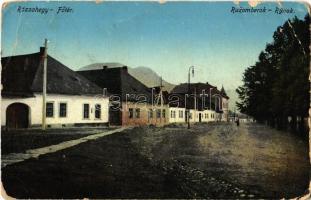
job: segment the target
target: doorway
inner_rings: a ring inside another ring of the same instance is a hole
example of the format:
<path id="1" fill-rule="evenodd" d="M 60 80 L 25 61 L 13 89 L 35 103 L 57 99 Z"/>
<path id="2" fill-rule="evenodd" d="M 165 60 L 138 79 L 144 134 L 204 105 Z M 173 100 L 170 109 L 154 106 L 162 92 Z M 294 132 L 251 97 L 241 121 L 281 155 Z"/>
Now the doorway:
<path id="1" fill-rule="evenodd" d="M 28 128 L 29 126 L 29 108 L 26 104 L 20 103 L 14 103 L 10 105 L 9 105 L 6 111 L 6 124 L 7 128 L 11 128 L 15 129 L 22 128 Z"/>

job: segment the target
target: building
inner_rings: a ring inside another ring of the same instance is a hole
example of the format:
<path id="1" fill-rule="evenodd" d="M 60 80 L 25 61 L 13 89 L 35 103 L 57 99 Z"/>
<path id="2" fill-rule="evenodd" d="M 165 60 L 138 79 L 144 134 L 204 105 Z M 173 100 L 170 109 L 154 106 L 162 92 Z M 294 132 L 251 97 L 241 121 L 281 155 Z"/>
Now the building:
<path id="1" fill-rule="evenodd" d="M 148 124 L 161 125 L 167 123 L 167 116 L 166 105 L 161 105 L 161 101 L 157 101 L 159 92 L 156 88 L 149 88 L 128 73 L 128 69 L 127 66 L 110 68 L 109 66 L 94 65 L 89 69 L 84 67 L 78 73 L 101 87 L 107 88 L 108 92 L 111 94 L 110 99 L 109 120 L 112 125 L 121 125 L 125 126 L 132 125 L 144 125 Z"/>
<path id="2" fill-rule="evenodd" d="M 183 83 L 176 86 L 171 92 L 171 96 L 175 95 L 180 97 L 182 103 L 175 107 L 184 108 L 186 113 L 189 108 L 190 112 L 190 122 L 199 122 L 220 121 L 227 121 L 228 115 L 228 102 L 229 98 L 225 93 L 224 88 L 222 92 L 218 90 L 217 87 L 213 86 L 208 83 L 190 83 L 190 89 L 188 83 Z M 174 107 L 173 105 L 169 107 Z M 187 114 L 184 115 L 187 116 Z"/>
<path id="3" fill-rule="evenodd" d="M 109 98 L 102 94 L 104 90 L 77 73 L 73 71 L 49 55 L 47 57 L 47 77 L 46 116 L 46 123 L 48 127 L 80 126 L 85 125 L 107 125 L 109 117 L 108 114 L 109 102 Z M 31 54 L 6 57 L 2 58 L 2 77 L 1 81 L 2 85 L 1 114 L 1 126 L 8 128 L 24 128 L 42 126 L 43 100 L 42 101 L 43 78 L 43 62 L 44 48 L 40 47 L 40 52 Z"/>

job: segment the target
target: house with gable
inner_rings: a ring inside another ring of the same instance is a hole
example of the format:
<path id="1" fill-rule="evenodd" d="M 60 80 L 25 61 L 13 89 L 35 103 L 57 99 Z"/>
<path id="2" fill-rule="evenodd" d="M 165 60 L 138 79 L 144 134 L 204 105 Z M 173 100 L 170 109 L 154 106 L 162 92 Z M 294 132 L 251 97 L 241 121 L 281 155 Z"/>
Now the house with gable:
<path id="1" fill-rule="evenodd" d="M 92 64 L 90 68 L 86 67 L 79 69 L 78 73 L 101 87 L 107 88 L 108 92 L 111 94 L 110 99 L 109 120 L 111 124 L 116 125 L 128 126 L 129 125 L 145 125 L 149 124 L 160 125 L 167 123 L 166 105 L 162 104 L 162 107 L 157 98 L 158 90 L 155 88 L 149 88 L 127 72 L 128 70 L 127 66 L 110 67 L 106 65 L 98 64 Z"/>
<path id="2" fill-rule="evenodd" d="M 213 86 L 208 83 L 190 83 L 190 89 L 188 83 L 183 83 L 174 87 L 169 96 L 178 96 L 181 100 L 179 106 L 169 105 L 172 113 L 172 118 L 170 121 L 180 122 L 187 121 L 187 117 L 188 115 L 187 111 L 189 108 L 190 114 L 190 122 L 198 122 L 221 121 L 228 121 L 224 115 L 228 117 L 228 101 L 229 97 L 225 93 L 223 88 L 223 93 L 217 89 L 217 87 Z M 175 113 L 179 112 L 178 113 L 178 120 L 173 120 L 177 117 Z"/>
<path id="3" fill-rule="evenodd" d="M 84 125 L 107 125 L 109 122 L 109 99 L 107 95 L 103 94 L 104 89 L 100 87 L 67 67 L 48 54 L 47 59 L 47 83 L 46 88 L 47 92 L 46 101 L 46 121 L 47 127 L 81 126 Z M 5 57 L 1 59 L 2 69 L 2 75 L 1 82 L 2 86 L 1 97 L 1 124 L 2 128 L 25 128 L 41 126 L 42 124 L 43 102 L 42 98 L 43 84 L 43 63 L 44 47 L 41 47 L 39 52 L 25 55 L 20 55 Z"/>
<path id="4" fill-rule="evenodd" d="M 183 101 L 181 102 L 185 102 L 179 106 L 178 106 L 174 109 L 179 109 L 183 108 L 184 110 L 184 117 L 185 121 L 187 121 L 188 111 L 189 108 L 190 116 L 189 118 L 190 122 L 204 122 L 215 121 L 216 112 L 215 111 L 215 103 L 210 97 L 210 89 L 214 90 L 216 88 L 208 84 L 198 83 L 191 83 L 190 85 L 190 89 L 188 83 L 183 83 L 174 87 L 170 95 L 179 95 Z"/>

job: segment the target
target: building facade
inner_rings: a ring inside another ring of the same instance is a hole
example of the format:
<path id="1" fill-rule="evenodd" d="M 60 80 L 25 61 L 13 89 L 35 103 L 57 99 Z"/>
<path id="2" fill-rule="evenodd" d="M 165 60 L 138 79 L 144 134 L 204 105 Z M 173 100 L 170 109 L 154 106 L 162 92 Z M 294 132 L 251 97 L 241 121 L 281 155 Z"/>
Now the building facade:
<path id="1" fill-rule="evenodd" d="M 177 97 L 180 101 L 178 107 L 182 107 L 186 109 L 186 113 L 189 108 L 190 110 L 190 122 L 198 122 L 221 121 L 228 121 L 228 116 L 229 108 L 228 110 L 229 97 L 225 93 L 224 88 L 220 92 L 216 87 L 211 85 L 207 83 L 191 83 L 190 86 L 186 83 L 182 84 L 178 85 L 172 90 L 170 95 Z"/>
<path id="2" fill-rule="evenodd" d="M 127 66 L 109 68 L 109 66 L 96 66 L 93 64 L 91 69 L 85 68 L 81 69 L 78 73 L 101 87 L 106 87 L 110 95 L 110 100 L 109 117 L 110 124 L 115 125 L 129 126 L 134 125 L 162 125 L 168 123 L 167 116 L 167 106 L 163 104 L 162 106 L 156 99 L 157 94 L 153 89 L 146 86 L 138 80 L 128 73 Z"/>
<path id="3" fill-rule="evenodd" d="M 62 127 L 71 126 L 94 125 L 108 125 L 109 114 L 108 110 L 109 106 L 109 97 L 103 94 L 103 89 L 94 84 L 70 69 L 49 55 L 47 58 L 47 83 L 46 88 L 47 92 L 46 99 L 46 114 L 45 118 L 47 127 Z M 32 54 L 14 56 L 2 58 L 2 77 L 1 82 L 2 86 L 1 113 L 1 126 L 8 129 L 38 127 L 42 125 L 43 103 L 42 93 L 43 83 L 43 58 L 44 48 L 40 48 L 40 52 Z"/>

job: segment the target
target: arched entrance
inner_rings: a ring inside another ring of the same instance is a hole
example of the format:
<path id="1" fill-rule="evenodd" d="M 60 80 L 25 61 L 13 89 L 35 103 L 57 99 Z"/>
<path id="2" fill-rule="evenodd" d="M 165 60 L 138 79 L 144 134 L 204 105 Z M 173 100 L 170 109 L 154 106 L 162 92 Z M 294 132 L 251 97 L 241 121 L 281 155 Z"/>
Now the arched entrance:
<path id="1" fill-rule="evenodd" d="M 7 128 L 28 128 L 29 124 L 29 108 L 26 104 L 20 103 L 14 103 L 10 105 L 9 105 L 6 111 L 6 124 Z"/>

